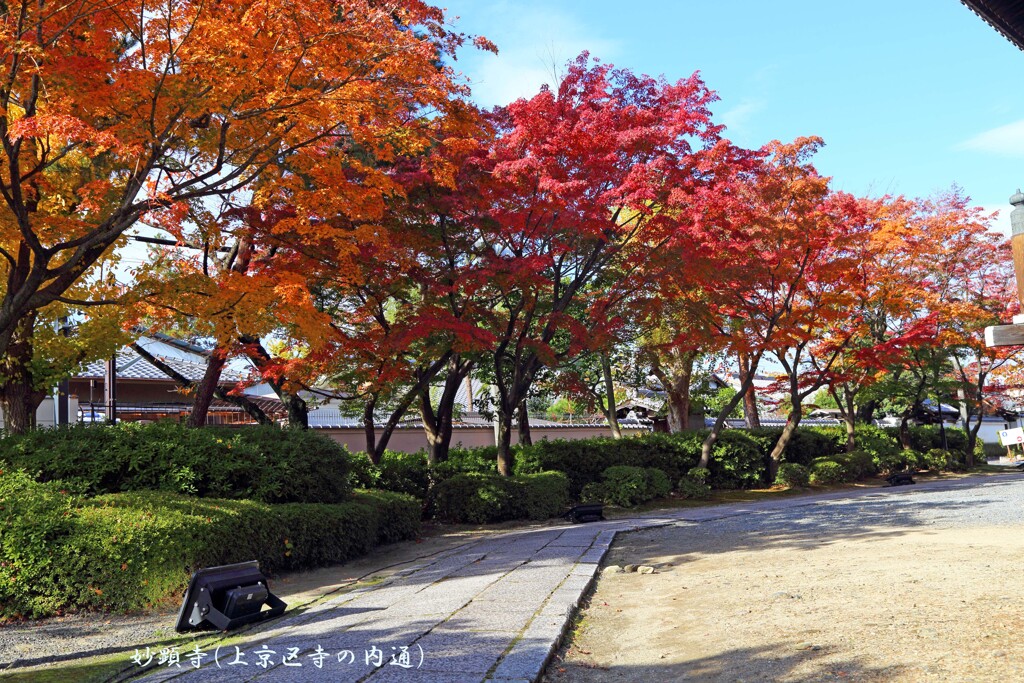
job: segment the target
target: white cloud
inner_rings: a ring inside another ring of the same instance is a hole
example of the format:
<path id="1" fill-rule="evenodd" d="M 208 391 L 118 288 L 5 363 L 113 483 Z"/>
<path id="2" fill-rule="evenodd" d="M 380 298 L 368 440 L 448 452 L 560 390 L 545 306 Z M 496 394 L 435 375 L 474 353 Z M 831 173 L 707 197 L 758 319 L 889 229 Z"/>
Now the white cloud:
<path id="1" fill-rule="evenodd" d="M 959 144 L 956 149 L 963 150 L 978 151 L 1007 156 L 1024 156 L 1024 119 L 1015 122 L 991 129 L 978 134 Z"/>
<path id="2" fill-rule="evenodd" d="M 493 2 L 487 9 L 488 25 L 494 27 L 483 33 L 499 47 L 499 54 L 481 53 L 460 58 L 456 68 L 462 67 L 470 81 L 474 101 L 483 106 L 504 105 L 522 97 L 533 96 L 544 83 L 552 84 L 567 62 L 586 50 L 603 61 L 613 62 L 618 51 L 617 42 L 595 36 L 576 19 L 540 3 L 536 5 L 520 2 L 513 3 Z"/>
<path id="3" fill-rule="evenodd" d="M 749 135 L 751 131 L 750 123 L 753 116 L 765 108 L 767 102 L 763 99 L 757 99 L 745 98 L 737 105 L 722 113 L 718 120 L 726 126 L 725 136 L 732 139 Z"/>

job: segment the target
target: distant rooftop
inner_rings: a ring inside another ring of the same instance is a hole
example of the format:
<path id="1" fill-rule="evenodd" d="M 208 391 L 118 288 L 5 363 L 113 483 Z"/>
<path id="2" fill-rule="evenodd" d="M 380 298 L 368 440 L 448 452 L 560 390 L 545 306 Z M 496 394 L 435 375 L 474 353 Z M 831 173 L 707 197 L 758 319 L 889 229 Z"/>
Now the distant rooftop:
<path id="1" fill-rule="evenodd" d="M 130 348 L 124 348 L 117 355 L 117 380 L 140 380 L 173 381 L 164 373 Z M 189 380 L 197 382 L 202 380 L 206 369 L 206 363 L 191 362 L 162 356 L 162 361 Z M 75 377 L 83 379 L 102 379 L 105 374 L 105 361 L 99 360 L 89 364 Z M 222 372 L 220 384 L 228 383 L 235 384 L 243 379 L 242 374 L 226 368 Z"/>

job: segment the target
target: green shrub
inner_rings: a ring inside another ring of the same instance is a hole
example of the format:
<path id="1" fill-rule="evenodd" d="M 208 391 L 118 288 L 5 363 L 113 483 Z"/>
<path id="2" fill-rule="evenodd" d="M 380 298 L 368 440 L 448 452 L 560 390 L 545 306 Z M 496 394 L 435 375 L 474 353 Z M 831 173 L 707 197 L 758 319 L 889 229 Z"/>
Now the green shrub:
<path id="1" fill-rule="evenodd" d="M 454 447 L 450 448 L 447 460 L 441 463 L 436 464 L 434 468 L 436 480 L 442 479 L 455 474 L 470 472 L 489 474 L 497 474 L 497 462 L 498 448 L 494 446 L 470 448 Z M 514 450 L 518 451 L 518 447 Z"/>
<path id="2" fill-rule="evenodd" d="M 756 442 L 741 430 L 724 430 L 713 448 L 710 464 L 710 477 L 708 482 L 712 488 L 723 489 L 752 488 L 762 484 L 767 473 L 767 469 L 764 457 Z"/>
<path id="3" fill-rule="evenodd" d="M 775 480 L 775 484 L 782 485 L 792 488 L 800 488 L 808 486 L 810 474 L 807 468 L 800 464 L 784 462 L 780 464 Z"/>
<path id="4" fill-rule="evenodd" d="M 631 507 L 651 499 L 648 488 L 648 474 L 643 468 L 625 465 L 618 465 L 607 468 L 602 474 L 601 488 L 603 503 L 625 507 Z"/>
<path id="5" fill-rule="evenodd" d="M 705 483 L 710 474 L 709 469 L 696 467 L 691 469 L 688 474 L 679 479 L 676 488 L 678 496 L 684 499 L 704 499 L 710 496 L 711 488 Z"/>
<path id="6" fill-rule="evenodd" d="M 946 450 L 939 448 L 934 448 L 921 455 L 921 467 L 936 471 L 950 471 L 957 472 L 966 470 L 966 456 L 962 451 Z"/>
<path id="7" fill-rule="evenodd" d="M 561 472 L 550 471 L 513 478 L 518 484 L 519 494 L 516 501 L 519 509 L 517 516 L 523 517 L 534 520 L 542 520 L 563 514 L 569 506 L 569 498 L 568 493 L 569 481 L 567 476 Z"/>
<path id="8" fill-rule="evenodd" d="M 516 456 L 515 474 L 529 474 L 547 470 L 556 470 L 568 474 L 570 485 L 570 497 L 578 499 L 586 485 L 601 481 L 601 475 L 607 468 L 617 466 L 652 467 L 662 470 L 672 480 L 677 479 L 699 460 L 701 443 L 706 433 L 691 432 L 673 435 L 654 433 L 617 439 L 606 437 L 582 440 L 544 440 L 520 449 Z"/>
<path id="9" fill-rule="evenodd" d="M 603 481 L 590 483 L 585 487 L 581 497 L 586 502 L 601 502 L 622 507 L 631 507 L 659 497 L 667 496 L 672 490 L 671 482 L 666 474 L 658 468 L 644 468 L 625 465 L 618 465 L 607 468 L 601 475 Z"/>
<path id="10" fill-rule="evenodd" d="M 849 453 L 841 453 L 831 456 L 831 459 L 843 466 L 845 474 L 849 480 L 860 480 L 873 475 L 877 473 L 878 469 L 872 456 L 866 452 L 859 449 Z"/>
<path id="11" fill-rule="evenodd" d="M 816 429 L 796 429 L 792 435 L 783 452 L 783 459 L 787 462 L 803 465 L 807 465 L 816 458 L 833 456 L 839 451 L 835 439 L 829 435 Z"/>
<path id="12" fill-rule="evenodd" d="M 0 459 L 27 471 L 39 481 L 63 480 L 70 487 L 93 494 L 140 490 L 157 490 L 209 497 L 254 499 L 270 503 L 296 502 L 331 503 L 343 501 L 351 489 L 349 479 L 351 461 L 345 448 L 315 431 L 263 427 L 191 429 L 177 423 L 124 423 L 110 426 L 86 425 L 33 431 L 0 439 Z"/>
<path id="13" fill-rule="evenodd" d="M 782 434 L 783 428 L 779 427 L 762 427 L 760 428 L 744 431 L 748 436 L 757 446 L 766 459 Z"/>
<path id="14" fill-rule="evenodd" d="M 707 482 L 710 477 L 710 471 L 708 468 L 700 467 L 694 467 L 686 472 L 686 477 L 691 480 L 703 484 Z"/>
<path id="15" fill-rule="evenodd" d="M 378 473 L 376 486 L 381 489 L 412 495 L 420 499 L 426 499 L 430 483 L 429 471 L 425 452 L 408 453 L 391 451 L 385 451 L 377 467 Z"/>
<path id="16" fill-rule="evenodd" d="M 165 492 L 133 492 L 103 495 L 90 499 L 62 493 L 57 482 L 36 483 L 24 473 L 0 473 L 0 617 L 43 616 L 68 609 L 136 610 L 173 598 L 184 588 L 192 571 L 200 567 L 257 559 L 265 572 L 308 568 L 351 560 L 381 543 L 414 538 L 419 532 L 420 504 L 411 497 L 383 492 L 358 492 L 347 502 L 339 504 L 271 504 L 243 500 L 201 499 Z"/>
<path id="17" fill-rule="evenodd" d="M 848 476 L 843 465 L 829 458 L 819 458 L 812 461 L 810 468 L 810 482 L 816 484 L 821 484 L 825 485 L 845 482 L 848 480 Z"/>
<path id="18" fill-rule="evenodd" d="M 937 425 L 910 425 L 909 428 L 911 444 L 911 448 L 917 452 L 926 453 L 934 449 L 943 449 L 943 443 L 942 434 L 944 429 Z M 967 446 L 968 437 L 966 431 L 959 428 L 944 426 L 946 449 L 965 451 Z M 891 433 L 898 442 L 898 429 L 891 429 Z"/>
<path id="19" fill-rule="evenodd" d="M 543 519 L 563 513 L 568 505 L 568 479 L 562 472 L 543 472 L 519 477 L 505 477 L 500 475 L 475 473 L 457 474 L 437 483 L 432 492 L 432 507 L 437 518 L 447 522 L 480 524 L 515 519 Z"/>
<path id="20" fill-rule="evenodd" d="M 502 521 L 514 518 L 515 510 L 511 480 L 503 476 L 471 473 L 454 475 L 436 485 L 432 493 L 432 506 L 436 517 L 446 522 L 479 524 Z"/>
<path id="21" fill-rule="evenodd" d="M 672 484 L 667 474 L 658 468 L 649 467 L 645 469 L 647 477 L 647 491 L 649 496 L 653 499 L 666 497 L 672 492 Z"/>

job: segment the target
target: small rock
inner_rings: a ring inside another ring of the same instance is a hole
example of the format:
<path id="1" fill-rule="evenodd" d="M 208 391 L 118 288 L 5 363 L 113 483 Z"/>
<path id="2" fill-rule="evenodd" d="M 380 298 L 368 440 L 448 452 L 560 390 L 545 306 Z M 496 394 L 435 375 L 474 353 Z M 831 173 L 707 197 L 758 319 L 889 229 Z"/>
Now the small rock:
<path id="1" fill-rule="evenodd" d="M 781 591 L 772 594 L 771 597 L 776 598 L 782 598 L 798 600 L 796 599 L 802 599 L 802 596 L 795 594 L 788 593 L 788 592 Z"/>
<path id="2" fill-rule="evenodd" d="M 821 649 L 821 646 L 815 645 L 811 643 L 804 642 L 797 645 L 796 648 L 798 650 L 806 650 L 817 651 Z"/>
<path id="3" fill-rule="evenodd" d="M 605 568 L 602 572 L 603 574 L 607 574 L 624 573 L 624 569 L 620 566 L 616 565 L 612 565 Z"/>
<path id="4" fill-rule="evenodd" d="M 632 564 L 626 564 L 623 568 L 625 572 L 636 572 L 638 568 L 638 565 Z"/>
<path id="5" fill-rule="evenodd" d="M 647 565 L 642 565 L 637 568 L 637 572 L 640 574 L 651 574 L 655 573 L 655 567 Z"/>

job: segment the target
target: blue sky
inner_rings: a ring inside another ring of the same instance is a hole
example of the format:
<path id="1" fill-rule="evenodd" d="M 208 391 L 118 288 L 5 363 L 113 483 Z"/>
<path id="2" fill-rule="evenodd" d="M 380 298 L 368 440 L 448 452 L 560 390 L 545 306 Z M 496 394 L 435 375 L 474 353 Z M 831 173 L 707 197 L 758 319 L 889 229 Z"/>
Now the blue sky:
<path id="1" fill-rule="evenodd" d="M 800 135 L 820 135 L 827 143 L 815 162 L 821 172 L 834 178 L 834 187 L 860 195 L 896 193 L 922 197 L 958 184 L 980 205 L 991 210 L 1004 209 L 995 226 L 1008 233 L 1008 198 L 1024 179 L 1024 84 L 1018 83 L 1024 64 L 1022 53 L 957 0 L 863 0 L 847 3 L 797 0 L 637 1 L 629 3 L 592 0 L 439 0 L 456 30 L 488 37 L 499 46 L 500 55 L 463 50 L 455 67 L 471 79 L 475 100 L 483 106 L 501 104 L 535 93 L 542 83 L 551 82 L 554 70 L 585 49 L 608 63 L 675 81 L 697 71 L 721 99 L 714 108 L 716 122 L 727 125 L 726 137 L 751 148 L 773 139 L 789 140 Z"/>

